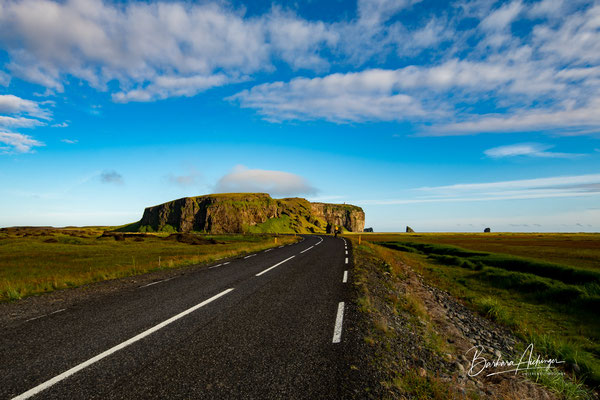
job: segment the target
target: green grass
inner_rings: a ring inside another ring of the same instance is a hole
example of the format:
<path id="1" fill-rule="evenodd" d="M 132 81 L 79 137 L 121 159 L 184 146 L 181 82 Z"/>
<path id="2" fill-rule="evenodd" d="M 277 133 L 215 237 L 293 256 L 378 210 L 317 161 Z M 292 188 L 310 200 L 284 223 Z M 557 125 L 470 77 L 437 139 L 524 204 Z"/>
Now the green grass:
<path id="1" fill-rule="evenodd" d="M 583 269 L 600 270 L 600 233 L 586 233 L 570 234 L 554 233 L 424 233 L 402 234 L 361 233 L 362 240 L 374 242 L 394 241 L 457 246 L 469 250 L 505 254 L 554 263 Z"/>
<path id="2" fill-rule="evenodd" d="M 93 282 L 139 274 L 158 269 L 171 268 L 186 265 L 212 262 L 217 259 L 256 251 L 297 240 L 292 236 L 280 236 L 276 244 L 273 235 L 201 235 L 205 239 L 214 239 L 214 244 L 207 240 L 206 244 L 194 245 L 167 238 L 166 234 L 141 235 L 117 240 L 112 237 L 101 237 L 102 231 L 93 228 L 81 229 L 22 229 L 0 229 L 0 301 L 16 300 L 26 296 L 85 284 Z"/>
<path id="3" fill-rule="evenodd" d="M 507 236 L 512 246 L 503 248 L 504 253 L 495 253 L 481 250 L 489 247 L 484 242 L 464 248 L 439 242 L 440 237 L 448 242 L 448 238 L 431 234 L 415 238 L 399 234 L 394 237 L 390 235 L 379 235 L 385 239 L 384 245 L 397 251 L 404 261 L 422 273 L 427 279 L 465 301 L 476 310 L 494 320 L 511 328 L 528 343 L 533 343 L 536 351 L 567 362 L 569 372 L 575 376 L 575 381 L 553 376 L 537 376 L 538 380 L 569 398 L 577 398 L 583 382 L 592 387 L 600 385 L 600 293 L 598 281 L 599 270 L 588 265 L 578 267 L 568 253 L 575 252 L 582 244 L 572 247 L 572 243 L 580 239 L 578 234 L 572 238 L 562 235 L 559 247 L 555 234 L 550 236 L 555 246 L 551 254 L 558 254 L 556 246 L 566 253 L 557 257 L 545 255 L 536 259 L 531 252 L 527 258 L 522 256 L 526 252 L 515 244 L 515 237 Z M 519 255 L 506 254 L 511 248 L 520 248 Z M 588 235 L 586 245 L 591 248 L 595 246 Z M 562 265 L 556 260 L 572 260 Z M 529 243 L 533 239 L 527 235 L 524 240 Z M 478 238 L 482 242 L 488 239 L 482 235 Z M 497 236 L 490 239 L 494 242 L 500 240 Z M 595 264 L 600 265 L 600 253 Z M 432 243 L 423 243 L 430 237 Z"/>

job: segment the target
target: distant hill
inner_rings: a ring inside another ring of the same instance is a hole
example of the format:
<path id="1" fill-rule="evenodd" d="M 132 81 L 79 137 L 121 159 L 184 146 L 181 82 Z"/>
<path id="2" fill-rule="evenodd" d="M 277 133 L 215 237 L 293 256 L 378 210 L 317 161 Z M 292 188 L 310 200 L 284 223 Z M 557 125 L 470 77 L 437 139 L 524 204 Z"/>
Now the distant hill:
<path id="1" fill-rule="evenodd" d="M 360 207 L 344 204 L 312 203 L 302 198 L 273 199 L 267 193 L 230 193 L 226 194 L 213 194 L 195 197 L 187 197 L 146 208 L 140 221 L 122 227 L 116 230 L 127 232 L 189 232 L 193 231 L 209 233 L 323 233 L 332 232 L 335 226 L 340 226 L 344 231 L 362 232 L 364 228 L 365 215 Z"/>

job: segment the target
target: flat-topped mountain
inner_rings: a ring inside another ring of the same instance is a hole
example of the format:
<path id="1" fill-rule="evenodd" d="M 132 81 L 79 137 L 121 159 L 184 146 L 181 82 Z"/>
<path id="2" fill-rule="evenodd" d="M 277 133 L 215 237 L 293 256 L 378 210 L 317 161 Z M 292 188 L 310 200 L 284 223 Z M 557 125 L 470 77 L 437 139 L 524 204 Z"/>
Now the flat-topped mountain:
<path id="1" fill-rule="evenodd" d="M 336 225 L 346 231 L 363 232 L 365 217 L 362 208 L 353 205 L 343 204 L 312 203 L 302 198 L 273 199 L 268 193 L 228 193 L 226 194 L 213 194 L 195 197 L 187 197 L 146 208 L 140 221 L 119 229 L 125 231 L 154 232 L 166 231 L 220 233 L 331 233 Z"/>

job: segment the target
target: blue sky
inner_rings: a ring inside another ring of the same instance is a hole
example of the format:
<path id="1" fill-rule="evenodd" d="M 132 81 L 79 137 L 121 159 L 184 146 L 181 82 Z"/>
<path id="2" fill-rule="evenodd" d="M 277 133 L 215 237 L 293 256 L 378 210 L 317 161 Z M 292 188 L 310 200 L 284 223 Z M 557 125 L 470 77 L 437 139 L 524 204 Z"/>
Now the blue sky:
<path id="1" fill-rule="evenodd" d="M 139 220 L 144 207 L 181 197 L 224 191 L 267 191 L 275 197 L 299 196 L 318 201 L 345 202 L 362 206 L 374 231 L 402 231 L 408 224 L 417 231 L 535 231 L 600 231 L 600 1 L 440 1 L 414 0 L 258 2 L 193 1 L 5 0 L 0 3 L 0 226 L 29 225 L 117 225 Z"/>

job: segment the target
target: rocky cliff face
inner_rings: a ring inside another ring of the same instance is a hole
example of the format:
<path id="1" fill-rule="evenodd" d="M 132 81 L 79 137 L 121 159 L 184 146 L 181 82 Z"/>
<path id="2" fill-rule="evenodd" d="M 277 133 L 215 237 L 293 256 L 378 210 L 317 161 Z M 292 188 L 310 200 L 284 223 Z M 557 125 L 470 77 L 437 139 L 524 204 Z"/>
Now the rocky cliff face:
<path id="1" fill-rule="evenodd" d="M 183 198 L 145 209 L 142 219 L 138 222 L 130 225 L 125 229 L 140 231 L 174 231 L 185 232 L 196 231 L 210 233 L 233 233 L 250 232 L 261 233 L 265 232 L 278 233 L 315 233 L 330 232 L 336 225 L 353 232 L 361 232 L 364 227 L 364 212 L 360 207 L 349 205 L 341 205 L 321 203 L 311 203 L 301 198 L 273 199 L 268 194 L 258 193 L 243 193 L 239 194 L 218 194 Z"/>
<path id="2" fill-rule="evenodd" d="M 327 232 L 331 232 L 331 229 L 337 226 L 342 227 L 351 232 L 362 232 L 365 224 L 365 216 L 362 208 L 356 206 L 343 204 L 344 205 L 323 203 L 311 203 L 311 210 L 313 214 L 325 220 L 328 224 Z"/>

